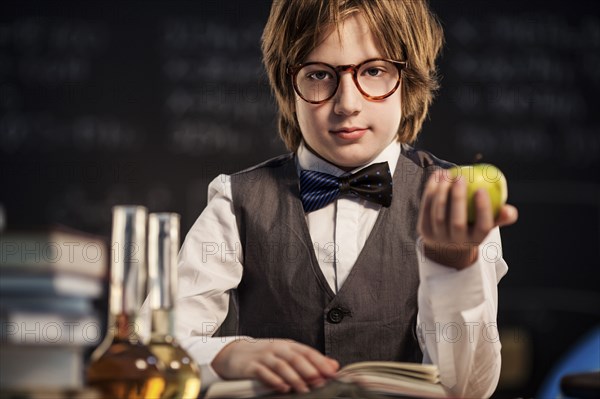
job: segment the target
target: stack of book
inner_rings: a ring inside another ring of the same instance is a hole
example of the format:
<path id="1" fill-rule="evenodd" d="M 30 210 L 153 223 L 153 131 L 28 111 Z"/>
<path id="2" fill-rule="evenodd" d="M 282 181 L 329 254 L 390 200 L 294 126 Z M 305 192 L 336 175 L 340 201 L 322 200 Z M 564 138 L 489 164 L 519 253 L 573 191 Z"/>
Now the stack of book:
<path id="1" fill-rule="evenodd" d="M 41 231 L 3 232 L 0 237 L 0 390 L 1 397 L 22 397 L 35 396 L 35 392 L 78 392 L 84 389 L 85 357 L 90 348 L 97 345 L 102 337 L 103 325 L 94 304 L 95 300 L 104 296 L 108 259 L 106 242 L 100 238 L 61 227 L 54 227 Z"/>

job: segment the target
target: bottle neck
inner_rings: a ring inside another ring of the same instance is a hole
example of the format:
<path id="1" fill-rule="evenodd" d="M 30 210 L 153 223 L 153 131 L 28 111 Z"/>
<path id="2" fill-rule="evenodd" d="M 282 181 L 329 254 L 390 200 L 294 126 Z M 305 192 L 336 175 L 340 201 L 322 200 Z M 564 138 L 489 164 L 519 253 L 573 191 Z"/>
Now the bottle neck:
<path id="1" fill-rule="evenodd" d="M 156 342 L 166 342 L 170 343 L 174 341 L 174 314 L 173 309 L 153 309 L 151 315 L 151 341 Z"/>
<path id="2" fill-rule="evenodd" d="M 174 308 L 177 278 L 177 254 L 179 247 L 179 215 L 171 213 L 154 213 L 149 216 L 148 231 L 148 247 L 149 295 L 149 303 L 151 311 L 151 339 L 173 339 Z"/>
<path id="3" fill-rule="evenodd" d="M 139 329 L 137 328 L 135 315 L 131 315 L 123 313 L 119 315 L 112 315 L 113 340 L 118 341 L 124 341 L 137 342 L 141 341 L 141 340 L 138 334 Z"/>
<path id="4" fill-rule="evenodd" d="M 139 340 L 135 323 L 137 313 L 141 306 L 146 285 L 146 237 L 147 209 L 139 206 L 115 206 L 113 210 L 110 283 L 110 299 L 109 328 L 110 339 L 121 340 Z"/>
<path id="5" fill-rule="evenodd" d="M 147 212 L 145 208 L 132 206 L 114 207 L 113 214 L 113 219 L 111 273 L 110 300 L 110 315 L 118 323 L 118 319 L 127 319 L 133 322 L 142 304 L 147 282 L 146 244 L 146 228 Z"/>

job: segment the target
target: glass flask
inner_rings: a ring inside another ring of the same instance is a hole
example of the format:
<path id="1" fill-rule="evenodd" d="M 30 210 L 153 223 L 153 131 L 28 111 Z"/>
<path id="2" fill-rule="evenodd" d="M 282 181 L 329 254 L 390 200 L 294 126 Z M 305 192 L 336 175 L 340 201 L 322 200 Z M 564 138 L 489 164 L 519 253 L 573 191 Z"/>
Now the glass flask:
<path id="1" fill-rule="evenodd" d="M 147 209 L 140 206 L 115 206 L 113 210 L 112 231 L 109 330 L 106 337 L 92 355 L 86 373 L 87 384 L 101 392 L 105 399 L 140 399 L 160 397 L 165 387 L 165 382 L 158 359 L 140 339 L 135 320 L 145 294 L 146 282 L 146 233 Z"/>
<path id="2" fill-rule="evenodd" d="M 180 216 L 175 213 L 150 213 L 148 227 L 149 295 L 149 305 L 151 312 L 151 335 L 148 345 L 151 351 L 158 359 L 163 368 L 163 374 L 165 378 L 165 388 L 160 397 L 164 399 L 193 399 L 197 398 L 200 390 L 200 374 L 199 369 L 193 360 L 179 344 L 174 336 L 174 312 L 175 294 L 177 290 L 177 253 L 179 249 L 179 236 Z"/>

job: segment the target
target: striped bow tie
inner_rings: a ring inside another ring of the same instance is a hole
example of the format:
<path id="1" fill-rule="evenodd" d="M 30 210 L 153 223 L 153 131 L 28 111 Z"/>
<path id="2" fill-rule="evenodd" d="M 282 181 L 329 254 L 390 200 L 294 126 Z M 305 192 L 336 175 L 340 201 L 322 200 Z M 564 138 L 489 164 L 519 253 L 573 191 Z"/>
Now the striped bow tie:
<path id="1" fill-rule="evenodd" d="M 387 161 L 382 163 L 374 164 L 362 169 L 355 173 L 347 176 L 336 177 L 332 175 L 320 172 L 307 170 L 302 170 L 300 177 L 300 187 L 301 199 L 303 206 L 305 212 L 311 212 L 321 208 L 334 201 L 341 195 L 347 193 L 351 193 L 373 202 L 378 203 L 386 207 L 390 207 L 392 196 L 392 178 Z"/>

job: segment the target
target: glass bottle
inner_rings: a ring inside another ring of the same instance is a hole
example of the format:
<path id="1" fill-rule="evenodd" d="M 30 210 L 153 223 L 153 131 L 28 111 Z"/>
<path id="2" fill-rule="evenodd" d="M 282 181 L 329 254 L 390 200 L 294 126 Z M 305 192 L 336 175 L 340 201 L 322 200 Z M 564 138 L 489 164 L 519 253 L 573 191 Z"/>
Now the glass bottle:
<path id="1" fill-rule="evenodd" d="M 146 285 L 146 233 L 147 209 L 139 206 L 115 206 L 113 210 L 112 243 L 109 328 L 107 336 L 93 354 L 86 375 L 87 384 L 98 389 L 106 399 L 133 399 L 158 398 L 164 389 L 165 381 L 160 370 L 157 358 L 141 340 L 137 333 L 135 319 L 144 297 Z"/>
<path id="2" fill-rule="evenodd" d="M 175 213 L 151 213 L 149 217 L 148 232 L 149 286 L 149 303 L 151 311 L 151 334 L 148 346 L 163 366 L 162 370 L 166 380 L 166 386 L 160 398 L 165 399 L 196 399 L 200 390 L 200 372 L 194 361 L 179 344 L 173 334 L 174 320 L 174 307 L 177 278 L 176 264 L 179 247 L 179 234 L 180 216 Z"/>

